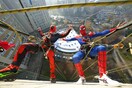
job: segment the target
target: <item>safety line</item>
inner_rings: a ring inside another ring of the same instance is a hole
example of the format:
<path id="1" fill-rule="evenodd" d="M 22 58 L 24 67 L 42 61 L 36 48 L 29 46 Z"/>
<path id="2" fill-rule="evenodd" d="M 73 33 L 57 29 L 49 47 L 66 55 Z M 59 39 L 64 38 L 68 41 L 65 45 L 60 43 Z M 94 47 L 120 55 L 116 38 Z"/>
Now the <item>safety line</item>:
<path id="1" fill-rule="evenodd" d="M 66 80 L 65 74 L 64 76 L 63 73 L 60 72 L 62 72 L 57 64 L 55 62 L 55 64 L 58 69 L 58 73 Z"/>
<path id="2" fill-rule="evenodd" d="M 84 7 L 88 6 L 86 7 L 91 6 L 103 6 L 116 5 L 131 4 L 132 4 L 132 1 L 117 1 L 111 2 L 113 1 L 109 2 L 96 2 L 84 3 L 70 4 L 57 5 L 47 6 L 43 6 L 31 7 L 19 9 L 7 10 L 0 11 L 0 14 L 12 14 L 24 12 L 28 12 L 42 10 L 50 10 L 54 9 L 67 8 L 77 8 Z"/>
<path id="3" fill-rule="evenodd" d="M 108 73 L 112 73 L 116 72 L 127 69 L 128 68 L 122 68 L 124 69 L 120 69 L 112 72 L 108 72 Z M 99 74 L 96 74 L 92 75 L 85 78 L 90 78 L 98 75 Z M 130 68 L 132 68 L 132 66 L 127 66 Z"/>
<path id="4" fill-rule="evenodd" d="M 4 25 L 4 24 L 0 24 L 1 27 L 3 27 L 3 28 L 7 28 L 8 30 L 15 31 L 11 29 L 7 25 Z M 23 35 L 29 36 L 29 34 L 20 31 L 15 29 L 19 33 Z M 0 20 L 0 22 L 3 22 L 3 21 Z M 4 22 L 5 23 L 7 24 L 6 22 Z M 9 24 L 8 25 L 9 25 Z M 11 26 L 11 25 L 10 25 Z"/>
<path id="5" fill-rule="evenodd" d="M 19 34 L 16 29 L 15 29 L 10 25 L 0 20 L 1 23 L 5 25 L 10 29 L 15 32 L 15 33 L 22 44 L 22 39 L 20 35 Z"/>
<path id="6" fill-rule="evenodd" d="M 128 66 L 128 67 L 132 65 L 132 64 L 127 64 L 129 65 L 126 65 L 119 67 L 108 70 L 108 73 L 118 70 L 124 68 Z"/>

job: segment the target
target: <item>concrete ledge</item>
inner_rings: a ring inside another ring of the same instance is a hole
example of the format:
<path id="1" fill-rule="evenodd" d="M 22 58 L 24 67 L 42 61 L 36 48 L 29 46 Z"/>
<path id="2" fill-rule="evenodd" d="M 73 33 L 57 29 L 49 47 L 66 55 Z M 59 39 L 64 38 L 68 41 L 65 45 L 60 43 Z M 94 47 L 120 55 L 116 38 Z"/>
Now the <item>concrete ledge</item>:
<path id="1" fill-rule="evenodd" d="M 53 84 L 54 83 L 50 83 L 50 81 L 44 81 L 30 80 L 17 80 L 13 82 L 6 82 L 0 81 L 0 88 L 132 88 L 132 84 L 122 84 L 122 86 L 121 87 L 107 86 L 100 85 L 99 83 L 92 83 L 88 82 L 83 85 L 79 84 L 74 83 L 76 82 L 69 82 L 57 81 L 57 83 Z"/>

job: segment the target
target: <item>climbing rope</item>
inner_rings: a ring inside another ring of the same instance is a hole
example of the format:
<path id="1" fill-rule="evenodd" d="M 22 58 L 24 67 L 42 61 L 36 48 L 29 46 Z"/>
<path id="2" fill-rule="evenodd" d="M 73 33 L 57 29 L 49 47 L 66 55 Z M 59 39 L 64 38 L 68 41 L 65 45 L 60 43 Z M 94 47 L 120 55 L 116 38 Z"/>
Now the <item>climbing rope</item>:
<path id="1" fill-rule="evenodd" d="M 58 69 L 58 71 L 56 68 L 56 70 L 62 77 L 63 78 L 66 80 L 66 78 L 64 74 L 62 72 L 57 64 L 55 62 L 55 64 Z"/>
<path id="2" fill-rule="evenodd" d="M 107 71 L 111 71 L 107 73 L 112 73 L 120 71 L 125 70 L 128 68 L 126 67 L 132 68 L 132 64 L 128 64 L 130 65 L 126 65 L 119 68 L 116 68 L 116 70 L 111 70 L 113 69 Z M 99 74 L 96 74 L 88 76 L 85 78 L 89 78 L 97 76 Z M 114 67 L 114 69 L 115 69 L 115 68 Z"/>
<path id="3" fill-rule="evenodd" d="M 15 29 L 10 25 L 0 20 L 0 21 L 2 24 L 1 25 L 2 27 L 6 27 L 15 32 L 15 33 L 20 41 L 21 42 L 22 42 L 22 38 L 21 37 L 17 31 L 16 29 Z"/>
<path id="4" fill-rule="evenodd" d="M 127 67 L 132 67 L 132 64 L 127 64 L 129 65 L 126 65 L 119 67 L 108 70 L 108 73 L 112 73 L 117 71 L 121 69 L 125 69 Z"/>

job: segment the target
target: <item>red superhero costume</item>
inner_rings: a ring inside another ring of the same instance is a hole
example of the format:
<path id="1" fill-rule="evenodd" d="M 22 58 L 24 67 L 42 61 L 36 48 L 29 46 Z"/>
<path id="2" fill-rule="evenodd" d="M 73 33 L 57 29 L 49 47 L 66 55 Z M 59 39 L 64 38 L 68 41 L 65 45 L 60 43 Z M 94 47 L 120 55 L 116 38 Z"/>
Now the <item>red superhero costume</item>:
<path id="1" fill-rule="evenodd" d="M 31 37 L 28 37 L 29 42 L 25 43 L 24 43 L 21 45 L 19 47 L 15 55 L 11 64 L 5 68 L 0 70 L 0 73 L 9 72 L 18 72 L 16 71 L 20 68 L 19 67 L 21 64 L 23 60 L 27 53 L 31 52 L 34 53 L 38 51 L 40 49 L 41 49 L 38 44 L 35 43 L 30 41 L 30 39 L 34 40 L 32 39 L 36 37 L 32 36 L 29 36 Z"/>
<path id="2" fill-rule="evenodd" d="M 8 50 L 10 48 L 15 46 L 15 44 L 9 43 L 6 41 L 1 41 L 0 39 L 0 52 L 3 52 L 5 50 L 3 49 Z"/>
<path id="3" fill-rule="evenodd" d="M 55 70 L 54 55 L 54 48 L 53 44 L 60 38 L 66 37 L 70 32 L 71 30 L 71 28 L 70 28 L 64 33 L 59 34 L 61 33 L 55 33 L 56 31 L 56 26 L 52 25 L 50 27 L 49 33 L 46 35 L 44 35 L 44 34 L 40 28 L 38 30 L 43 39 L 42 48 L 44 48 L 46 52 L 46 55 L 49 61 L 50 69 L 50 77 L 51 83 L 55 83 L 56 81 L 55 82 L 56 77 L 55 74 Z"/>

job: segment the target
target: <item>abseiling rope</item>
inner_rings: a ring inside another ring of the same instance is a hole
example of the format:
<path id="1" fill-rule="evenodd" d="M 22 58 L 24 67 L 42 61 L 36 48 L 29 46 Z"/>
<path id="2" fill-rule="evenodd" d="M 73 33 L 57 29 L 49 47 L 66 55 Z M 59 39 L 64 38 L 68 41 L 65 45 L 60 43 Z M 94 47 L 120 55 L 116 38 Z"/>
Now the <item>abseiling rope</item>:
<path id="1" fill-rule="evenodd" d="M 114 73 L 114 72 L 118 72 L 118 71 L 126 70 L 128 66 L 129 68 L 132 68 L 132 64 L 126 65 L 119 68 L 116 68 L 116 70 L 113 70 L 111 69 L 111 70 L 108 70 L 108 73 Z M 94 74 L 86 77 L 86 78 L 91 78 L 91 77 L 97 76 L 98 74 Z M 112 71 L 111 70 L 112 70 Z"/>
<path id="2" fill-rule="evenodd" d="M 0 11 L 0 14 L 12 14 L 24 12 L 29 12 L 41 10 L 50 10 L 54 9 L 69 8 L 78 8 L 82 7 L 95 6 L 103 6 L 116 5 L 131 4 L 132 4 L 132 1 L 116 1 L 112 2 L 96 2 L 90 3 L 92 2 L 88 3 L 84 3 L 70 4 L 57 5 L 47 6 L 43 6 L 31 7 L 19 9 L 6 10 Z"/>
<path id="3" fill-rule="evenodd" d="M 18 38 L 21 43 L 22 43 L 22 39 L 17 30 L 15 29 L 10 25 L 0 20 L 0 21 L 3 25 L 7 27 L 11 30 L 14 31 Z"/>

